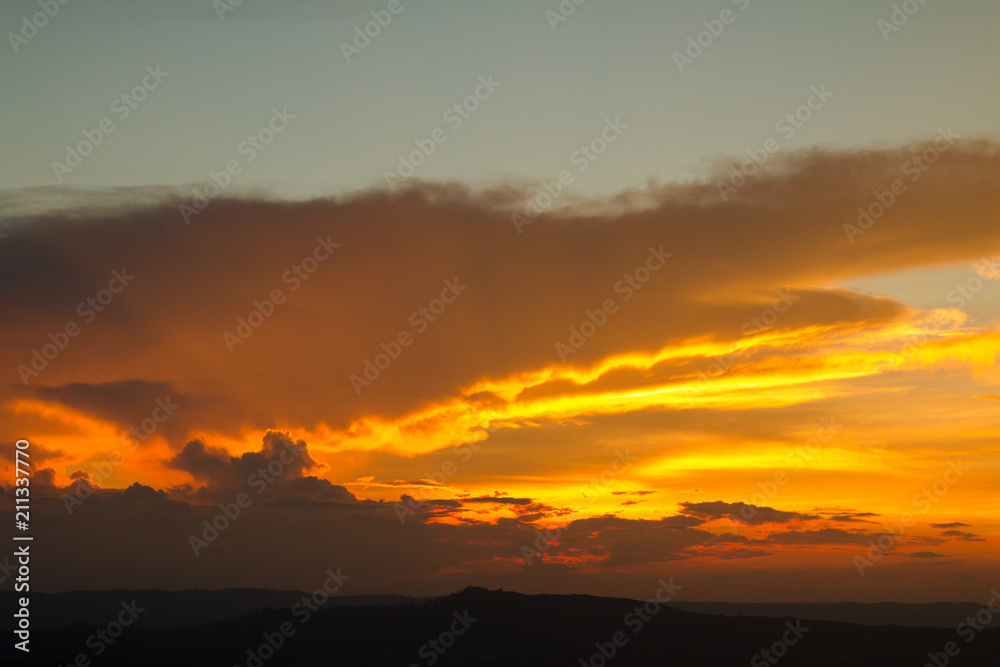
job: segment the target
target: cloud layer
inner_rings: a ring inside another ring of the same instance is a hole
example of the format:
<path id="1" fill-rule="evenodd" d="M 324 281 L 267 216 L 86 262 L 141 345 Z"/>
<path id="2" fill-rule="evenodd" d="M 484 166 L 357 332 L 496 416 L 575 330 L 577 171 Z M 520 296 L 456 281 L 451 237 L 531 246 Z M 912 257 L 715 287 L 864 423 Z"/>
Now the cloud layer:
<path id="1" fill-rule="evenodd" d="M 151 198 L 110 191 L 101 211 L 89 204 L 42 213 L 22 203 L 5 226 L 0 299 L 3 441 L 31 435 L 39 461 L 45 459 L 53 542 L 68 554 L 75 540 L 94 546 L 50 585 L 126 586 L 142 579 L 137 564 L 112 574 L 93 574 L 100 559 L 149 561 L 168 585 L 240 584 L 254 562 L 263 565 L 275 587 L 294 585 L 284 553 L 311 567 L 333 552 L 357 569 L 416 590 L 487 575 L 535 584 L 601 574 L 604 584 L 668 563 L 767 561 L 798 568 L 803 550 L 843 562 L 881 533 L 876 523 L 925 502 L 935 511 L 903 545 L 954 544 L 979 567 L 990 536 L 957 530 L 990 518 L 975 498 L 997 478 L 987 454 L 996 430 L 981 426 L 995 403 L 970 399 L 997 394 L 997 324 L 975 319 L 962 306 L 977 295 L 944 290 L 930 309 L 840 286 L 846 279 L 979 261 L 1000 246 L 1000 145 L 964 139 L 945 152 L 878 216 L 873 204 L 933 143 L 848 152 L 811 151 L 787 155 L 722 202 L 715 184 L 728 167 L 704 181 L 622 194 L 616 201 L 583 201 L 516 227 L 511 217 L 535 192 L 512 186 L 475 193 L 454 185 L 416 184 L 401 193 L 371 192 L 346 199 L 299 202 L 217 198 L 186 225 L 168 189 Z M 260 489 L 242 518 L 199 557 L 193 584 L 169 564 L 194 557 L 187 537 L 239 495 Z M 934 484 L 958 455 L 975 471 L 940 494 Z M 68 486 L 94 485 L 93 497 L 70 515 L 58 498 Z M 561 532 L 528 568 L 520 549 L 557 525 Z M 914 473 L 929 490 L 923 500 L 911 500 Z M 87 532 L 99 526 L 111 532 L 99 545 Z M 970 269 L 984 291 L 990 276 Z"/>

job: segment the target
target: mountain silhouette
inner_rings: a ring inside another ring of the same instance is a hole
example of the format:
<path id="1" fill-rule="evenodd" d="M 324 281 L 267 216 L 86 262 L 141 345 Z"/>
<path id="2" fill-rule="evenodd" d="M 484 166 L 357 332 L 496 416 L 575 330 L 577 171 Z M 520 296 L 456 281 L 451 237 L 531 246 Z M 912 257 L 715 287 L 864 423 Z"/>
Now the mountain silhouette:
<path id="1" fill-rule="evenodd" d="M 81 653 L 94 667 L 205 665 L 253 667 L 294 667 L 454 665 L 573 667 L 691 665 L 925 665 L 938 655 L 939 665 L 1000 665 L 1000 628 L 958 634 L 955 627 L 868 626 L 812 619 L 709 615 L 635 600 L 578 595 L 529 595 L 470 587 L 451 595 L 422 601 L 396 597 L 344 600 L 314 611 L 300 605 L 285 606 L 293 592 L 270 592 L 277 605 L 238 617 L 202 622 L 197 620 L 246 607 L 259 591 L 188 591 L 173 593 L 142 591 L 76 592 L 72 594 L 81 607 L 113 597 L 119 609 L 132 604 L 141 609 L 135 621 L 111 639 L 108 624 L 116 617 L 109 613 L 102 621 L 34 628 L 30 655 L 13 655 L 12 664 L 71 666 Z M 174 625 L 175 610 L 154 617 L 154 602 L 175 604 L 185 600 L 202 608 L 189 608 L 191 623 Z M 956 657 L 943 653 L 951 641 L 958 650 Z"/>

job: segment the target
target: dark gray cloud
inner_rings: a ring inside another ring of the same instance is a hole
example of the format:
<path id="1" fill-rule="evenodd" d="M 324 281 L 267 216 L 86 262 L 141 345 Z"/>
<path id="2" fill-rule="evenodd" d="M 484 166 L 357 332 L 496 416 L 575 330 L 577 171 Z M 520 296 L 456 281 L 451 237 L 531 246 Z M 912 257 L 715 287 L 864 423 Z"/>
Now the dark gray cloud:
<path id="1" fill-rule="evenodd" d="M 518 505 L 522 506 L 532 504 L 532 500 L 528 498 L 493 497 L 492 497 L 487 496 L 485 497 L 478 497 L 464 498 L 460 501 L 463 503 L 482 503 L 491 504 L 514 505 Z"/>
<path id="2" fill-rule="evenodd" d="M 737 522 L 749 525 L 759 525 L 771 523 L 781 524 L 799 521 L 809 521 L 819 519 L 817 515 L 783 511 L 764 506 L 758 506 L 746 503 L 729 503 L 721 501 L 709 502 L 683 502 L 679 504 L 679 511 L 683 514 L 693 516 L 705 520 L 730 519 Z"/>
<path id="3" fill-rule="evenodd" d="M 825 517 L 827 520 L 842 523 L 848 522 L 871 523 L 876 523 L 866 518 L 880 516 L 872 512 L 845 512 L 847 513 L 833 514 Z"/>
<path id="4" fill-rule="evenodd" d="M 660 562 L 690 558 L 693 554 L 688 548 L 711 544 L 716 538 L 711 532 L 684 525 L 686 517 L 678 519 L 671 517 L 660 520 L 625 519 L 612 516 L 604 516 L 576 520 L 568 524 L 559 534 L 558 547 L 554 547 L 546 554 L 550 558 L 555 556 L 576 557 L 587 555 L 600 557 L 605 566 Z"/>
<path id="5" fill-rule="evenodd" d="M 123 431 L 123 442 L 141 446 L 150 442 L 153 434 L 162 437 L 179 449 L 185 442 L 187 434 L 206 423 L 217 419 L 217 410 L 222 404 L 219 398 L 207 395 L 197 395 L 179 390 L 169 381 L 130 378 L 99 383 L 75 382 L 58 385 L 41 384 L 20 389 L 15 392 L 60 405 L 114 424 Z M 226 428 L 236 427 L 236 423 L 230 420 Z M 39 375 L 40 382 L 47 376 Z"/>
<path id="6" fill-rule="evenodd" d="M 65 453 L 61 450 L 51 449 L 42 444 L 33 440 L 31 442 L 31 454 L 32 458 L 36 463 L 65 456 Z M 0 453 L 0 457 L 11 462 L 15 462 L 16 454 L 15 440 L 3 443 Z"/>
<path id="7" fill-rule="evenodd" d="M 270 431 L 265 434 L 260 452 L 248 452 L 238 456 L 232 456 L 223 449 L 209 446 L 199 440 L 189 441 L 179 453 L 165 463 L 168 467 L 187 472 L 199 483 L 204 484 L 193 493 L 208 498 L 230 495 L 235 491 L 250 489 L 266 489 L 273 486 L 293 486 L 297 481 L 298 488 L 306 485 L 298 479 L 319 466 L 310 455 L 306 444 L 303 440 L 294 441 L 285 433 Z M 339 501 L 354 496 L 342 487 L 336 487 Z M 174 492 L 185 494 L 191 492 L 186 488 L 179 488 Z"/>
<path id="8" fill-rule="evenodd" d="M 986 541 L 985 539 L 972 533 L 956 530 L 946 530 L 941 533 L 942 536 L 951 537 L 963 541 L 977 541 L 982 542 Z"/>
<path id="9" fill-rule="evenodd" d="M 308 588 L 309 573 L 339 566 L 356 578 L 358 591 L 428 594 L 476 582 L 524 590 L 591 590 L 613 594 L 616 585 L 642 589 L 641 576 L 623 574 L 628 567 L 704 560 L 708 562 L 768 558 L 774 546 L 862 545 L 877 534 L 831 528 L 785 530 L 776 526 L 763 537 L 750 538 L 730 533 L 718 535 L 699 527 L 708 520 L 740 503 L 686 503 L 684 513 L 655 520 L 602 516 L 573 520 L 554 530 L 535 523 L 567 511 L 523 498 L 499 495 L 422 501 L 403 495 L 399 503 L 359 499 L 341 486 L 308 474 L 312 458 L 305 443 L 270 431 L 257 452 L 237 456 L 202 442 L 191 442 L 173 458 L 173 464 L 195 476 L 199 485 L 160 490 L 138 483 L 121 490 L 92 487 L 82 478 L 65 488 L 56 487 L 50 470 L 38 471 L 32 486 L 39 535 L 49 547 L 39 558 L 39 584 L 49 590 L 141 587 L 152 578 L 161 587 L 237 587 Z M 258 495 L 242 476 L 256 473 L 289 445 L 301 448 L 300 466 L 278 476 Z M 218 520 L 221 504 L 231 507 L 238 493 L 247 493 L 251 502 L 195 557 L 190 540 L 204 535 L 205 523 Z M 498 506 L 520 512 L 517 516 L 476 520 L 476 510 Z M 759 512 L 786 523 L 809 520 L 807 515 L 759 507 Z M 522 559 L 525 547 L 533 548 L 541 537 L 547 546 L 529 568 Z M 87 499 L 67 513 L 64 496 L 84 489 Z M 934 560 L 933 552 L 916 552 L 913 559 Z M 400 522 L 398 507 L 414 507 Z"/>
<path id="10" fill-rule="evenodd" d="M 765 538 L 753 541 L 754 543 L 792 545 L 819 545 L 866 544 L 869 539 L 879 536 L 875 533 L 861 532 L 852 532 L 837 528 L 820 528 L 813 530 L 795 530 L 772 532 Z"/>

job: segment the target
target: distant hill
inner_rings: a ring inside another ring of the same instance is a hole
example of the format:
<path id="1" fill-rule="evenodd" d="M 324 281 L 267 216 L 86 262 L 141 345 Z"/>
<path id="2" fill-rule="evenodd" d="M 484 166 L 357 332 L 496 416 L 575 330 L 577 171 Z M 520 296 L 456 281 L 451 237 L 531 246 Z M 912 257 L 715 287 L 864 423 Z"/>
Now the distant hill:
<path id="1" fill-rule="evenodd" d="M 280 591 L 261 589 L 225 589 L 213 591 L 201 590 L 167 591 L 157 590 L 135 590 L 77 591 L 49 594 L 33 593 L 31 597 L 32 627 L 39 629 L 71 626 L 75 624 L 96 625 L 106 623 L 120 611 L 121 602 L 136 599 L 138 604 L 146 609 L 135 621 L 134 627 L 162 629 L 186 625 L 198 625 L 238 618 L 267 609 L 289 609 L 308 593 L 297 591 Z M 418 598 L 396 595 L 362 595 L 358 596 L 334 596 L 327 601 L 325 608 L 343 605 L 354 606 L 410 604 L 423 602 L 433 598 Z M 0 601 L 5 609 L 14 607 L 14 593 L 4 590 L 0 595 Z"/>
<path id="2" fill-rule="evenodd" d="M 263 589 L 224 589 L 220 590 L 188 590 L 180 591 L 140 590 L 76 591 L 50 594 L 34 593 L 32 598 L 35 614 L 32 623 L 36 629 L 70 626 L 76 624 L 97 625 L 112 617 L 123 600 L 139 599 L 148 609 L 137 619 L 136 626 L 162 629 L 187 625 L 196 625 L 239 618 L 265 609 L 289 609 L 307 593 L 299 591 L 279 591 Z M 889 625 L 953 628 L 980 609 L 982 605 L 948 602 L 911 604 L 899 603 L 739 603 L 717 602 L 672 602 L 668 605 L 677 609 L 711 615 L 779 618 L 784 617 L 841 622 L 872 626 Z M 333 596 L 324 607 L 417 604 L 435 599 L 394 595 Z M 14 593 L 0 590 L 0 602 L 5 608 L 13 606 Z M 999 613 L 988 627 L 1000 627 Z"/>
<path id="3" fill-rule="evenodd" d="M 969 643 L 952 628 L 874 627 L 827 621 L 708 615 L 671 607 L 645 610 L 634 600 L 576 595 L 532 595 L 472 588 L 455 594 L 418 603 L 335 606 L 306 615 L 291 608 L 271 608 L 239 618 L 182 627 L 128 627 L 107 645 L 95 640 L 97 628 L 83 625 L 34 632 L 31 657 L 15 656 L 11 664 L 68 665 L 81 653 L 97 667 L 207 665 L 253 667 L 429 666 L 578 667 L 585 665 L 616 667 L 683 665 L 819 665 L 839 667 L 857 665 L 925 665 L 929 653 L 940 653 L 950 666 L 997 666 L 1000 653 L 1000 629 L 986 629 L 972 633 Z M 221 599 L 234 600 L 246 592 L 220 591 Z M 949 659 L 943 652 L 950 641 L 961 651 Z M 119 592 L 119 599 L 139 597 L 139 592 Z M 171 602 L 206 592 L 187 591 Z M 767 660 L 760 651 L 774 651 Z"/>
<path id="4" fill-rule="evenodd" d="M 971 603 L 953 603 L 949 602 L 912 604 L 900 603 L 857 603 L 851 602 L 829 603 L 731 603 L 709 602 L 671 602 L 670 606 L 683 610 L 706 614 L 732 616 L 779 617 L 793 617 L 812 620 L 836 621 L 870 626 L 895 625 L 910 627 L 931 627 L 954 628 L 969 616 L 974 616 L 983 606 Z M 1000 627 L 1000 614 L 996 614 L 988 627 Z"/>

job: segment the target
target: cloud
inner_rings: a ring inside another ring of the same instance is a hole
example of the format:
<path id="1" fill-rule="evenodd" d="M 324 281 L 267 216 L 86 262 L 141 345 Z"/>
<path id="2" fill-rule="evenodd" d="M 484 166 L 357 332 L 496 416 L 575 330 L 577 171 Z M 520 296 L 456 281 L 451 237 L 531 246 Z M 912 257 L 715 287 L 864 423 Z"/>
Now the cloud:
<path id="1" fill-rule="evenodd" d="M 731 547 L 708 547 L 698 549 L 697 552 L 700 558 L 708 558 L 714 560 L 739 560 L 764 557 L 772 555 L 772 552 L 762 549 L 756 549 L 739 547 L 735 548 Z"/>
<path id="2" fill-rule="evenodd" d="M 875 534 L 837 529 L 769 530 L 754 538 L 728 533 L 717 535 L 701 527 L 705 520 L 740 503 L 708 503 L 697 516 L 683 513 L 656 520 L 600 516 L 572 520 L 560 527 L 545 552 L 529 569 L 522 559 L 522 546 L 537 544 L 539 534 L 553 534 L 534 522 L 557 511 L 531 499 L 496 495 L 419 501 L 404 495 L 399 503 L 417 508 L 400 523 L 396 503 L 358 498 L 343 487 L 305 473 L 311 456 L 305 443 L 271 431 L 256 452 L 235 457 L 221 447 L 191 441 L 171 462 L 195 477 L 203 487 L 160 489 L 136 483 L 122 490 L 89 487 L 90 497 L 67 514 L 62 497 L 86 483 L 79 479 L 67 488 L 55 487 L 51 470 L 38 471 L 33 489 L 40 539 L 45 539 L 52 555 L 77 546 L 74 557 L 60 568 L 47 568 L 46 582 L 53 587 L 130 588 L 153 576 L 160 586 L 233 587 L 252 585 L 279 588 L 302 587 L 302 574 L 340 565 L 368 591 L 391 590 L 422 593 L 485 579 L 528 590 L 551 590 L 551 586 L 580 587 L 585 581 L 605 592 L 631 568 L 666 563 L 735 561 L 771 557 L 773 545 L 807 548 L 863 544 Z M 218 502 L 229 503 L 242 490 L 252 501 L 196 558 L 189 540 L 220 512 Z M 277 475 L 260 495 L 240 477 L 258 465 L 268 466 L 288 446 L 300 447 L 302 466 Z M 528 512 L 540 507 L 546 510 L 528 515 L 477 520 L 467 510 L 492 505 Z M 912 555 L 928 561 L 932 556 Z"/>
<path id="3" fill-rule="evenodd" d="M 914 552 L 905 554 L 906 556 L 911 558 L 926 559 L 944 558 L 946 556 L 940 553 L 925 551 L 918 552 Z"/>
<path id="4" fill-rule="evenodd" d="M 74 556 L 44 578 L 54 588 L 130 588 L 152 577 L 159 586 L 230 587 L 252 585 L 279 588 L 302 586 L 300 574 L 337 565 L 358 578 L 365 590 L 380 590 L 375 583 L 393 590 L 413 591 L 414 580 L 438 578 L 443 571 L 466 572 L 470 582 L 483 576 L 482 568 L 527 582 L 535 577 L 523 563 L 520 545 L 536 543 L 535 526 L 512 518 L 489 521 L 467 520 L 457 524 L 412 520 L 400 525 L 392 503 L 361 500 L 325 480 L 307 476 L 273 486 L 259 496 L 248 490 L 251 502 L 195 557 L 190 544 L 191 535 L 202 536 L 204 525 L 220 512 L 217 501 L 218 493 L 191 494 L 134 484 L 122 490 L 91 488 L 91 495 L 69 515 L 60 496 L 74 491 L 76 485 L 61 489 L 54 487 L 33 497 L 38 515 L 37 539 L 46 539 L 52 550 L 41 561 L 47 565 L 56 554 L 78 545 Z M 570 522 L 544 560 L 573 570 L 581 557 L 600 568 L 698 557 L 689 547 L 712 543 L 712 533 L 678 524 L 692 522 L 685 516 L 662 521 L 625 520 L 609 516 Z M 420 510 L 444 516 L 462 506 L 458 500 L 431 500 Z M 227 478 L 214 472 L 207 479 L 228 486 Z M 38 474 L 41 485 L 51 482 L 51 476 Z"/>
<path id="5" fill-rule="evenodd" d="M 443 485 L 432 480 L 425 479 L 419 480 L 384 480 L 376 481 L 374 477 L 358 479 L 357 483 L 365 489 L 372 487 L 382 487 L 386 488 L 405 487 L 439 487 Z"/>
<path id="6" fill-rule="evenodd" d="M 852 532 L 837 528 L 824 528 L 812 530 L 794 530 L 769 533 L 766 538 L 754 541 L 757 543 L 772 543 L 784 545 L 821 545 L 864 544 L 866 540 L 877 535 L 871 533 L 857 532 Z"/>
<path id="7" fill-rule="evenodd" d="M 773 523 L 781 524 L 798 521 L 808 521 L 821 518 L 816 515 L 793 512 L 783 511 L 772 508 L 743 503 L 729 503 L 721 501 L 705 502 L 686 502 L 679 503 L 680 513 L 708 520 L 728 519 L 749 525 L 759 525 Z"/>
<path id="8" fill-rule="evenodd" d="M 754 178 L 724 203 L 710 180 L 625 195 L 613 213 L 544 215 L 518 235 L 502 202 L 520 201 L 529 193 L 471 192 L 458 186 L 421 184 L 401 193 L 370 192 L 349 198 L 294 202 L 217 199 L 188 226 L 183 223 L 168 189 L 160 200 L 120 193 L 130 204 L 110 211 L 84 207 L 35 214 L 11 226 L 1 273 L 0 321 L 18 324 L 0 353 L 5 368 L 27 367 L 50 333 L 72 320 L 86 329 L 36 377 L 4 387 L 5 399 L 34 394 L 130 425 L 153 395 L 164 391 L 188 398 L 197 417 L 178 415 L 173 438 L 207 432 L 230 434 L 288 424 L 339 431 L 367 417 L 397 418 L 433 404 L 458 399 L 476 409 L 573 390 L 567 377 L 530 387 L 514 398 L 476 383 L 550 368 L 560 362 L 554 346 L 597 305 L 609 298 L 625 299 L 614 285 L 660 247 L 673 254 L 614 317 L 614 323 L 573 353 L 568 362 L 582 369 L 621 352 L 652 352 L 696 338 L 736 341 L 745 323 L 762 312 L 779 286 L 832 284 L 845 278 L 976 258 L 1000 241 L 995 221 L 1000 210 L 1000 149 L 989 141 L 961 141 L 940 157 L 933 172 L 851 245 L 843 230 L 873 191 L 896 177 L 900 165 L 922 145 L 866 151 L 809 151 L 777 157 L 773 169 Z M 892 299 L 831 288 L 804 287 L 773 331 L 884 326 L 907 319 L 911 311 Z M 89 323 L 77 315 L 77 306 L 106 286 L 112 271 L 124 267 L 137 278 Z M 360 395 L 350 381 L 403 331 L 416 338 Z M 287 299 L 229 353 L 223 334 L 231 333 L 277 288 Z M 302 280 L 294 271 L 320 239 L 341 244 L 333 256 Z M 468 287 L 433 321 L 419 313 L 446 289 L 446 280 Z M 638 368 L 601 378 L 604 387 L 641 385 L 648 369 Z M 657 367 L 656 373 L 697 372 L 704 359 Z M 390 448 L 398 438 L 355 445 Z"/>
<path id="9" fill-rule="evenodd" d="M 946 543 L 946 539 L 939 537 L 923 535 L 908 535 L 898 541 L 904 542 L 909 545 L 916 546 L 937 546 Z"/>
<path id="10" fill-rule="evenodd" d="M 66 455 L 63 451 L 50 449 L 37 442 L 31 442 L 31 454 L 32 460 L 38 463 L 43 461 L 62 458 Z M 15 451 L 16 451 L 15 440 L 8 443 L 4 443 L 0 452 L 0 457 L 14 464 L 16 456 Z"/>
<path id="11" fill-rule="evenodd" d="M 146 430 L 157 430 L 162 435 L 183 434 L 184 429 L 179 420 L 173 419 L 175 410 L 195 407 L 198 401 L 173 389 L 169 382 L 154 382 L 133 379 L 93 384 L 77 382 L 56 386 L 40 386 L 30 389 L 37 398 L 59 404 L 106 421 L 115 423 L 125 431 L 135 428 L 135 443 L 147 442 L 147 434 L 142 429 L 144 420 L 151 425 Z"/>
<path id="12" fill-rule="evenodd" d="M 461 503 L 485 503 L 492 504 L 515 505 L 530 505 L 533 501 L 528 498 L 493 497 L 492 497 L 477 497 L 473 498 L 463 498 Z"/>
<path id="13" fill-rule="evenodd" d="M 849 512 L 847 513 L 835 514 L 825 517 L 827 520 L 837 522 L 850 522 L 873 523 L 875 522 L 865 520 L 868 517 L 880 516 L 878 514 L 871 512 Z"/>
<path id="14" fill-rule="evenodd" d="M 1000 241 L 1000 146 L 990 142 L 960 142 L 941 157 L 930 174 L 852 244 L 843 229 L 919 146 L 845 152 L 811 151 L 781 156 L 725 203 L 708 180 L 626 194 L 613 207 L 583 207 L 543 216 L 518 235 L 505 205 L 524 200 L 527 190 L 473 192 L 454 185 L 417 184 L 408 191 L 299 202 L 220 198 L 186 226 L 169 191 L 104 191 L 101 204 L 45 210 L 20 204 L 0 264 L 1 361 L 11 377 L 0 388 L 0 440 L 40 431 L 39 452 L 52 463 L 31 481 L 43 537 L 53 552 L 74 558 L 39 562 L 51 589 L 145 586 L 152 577 L 162 587 L 306 586 L 301 572 L 340 564 L 386 590 L 494 576 L 541 586 L 655 563 L 768 557 L 770 547 L 839 547 L 878 535 L 823 525 L 861 521 L 876 514 L 841 508 L 809 512 L 722 501 L 681 503 L 675 517 L 630 519 L 606 514 L 641 496 L 652 517 L 657 503 L 711 484 L 754 484 L 741 457 L 765 457 L 769 470 L 808 440 L 829 407 L 857 417 L 852 432 L 891 442 L 865 415 L 887 416 L 879 402 L 905 370 L 907 428 L 913 433 L 914 379 L 961 363 L 992 369 L 999 347 L 997 333 L 972 331 L 956 309 L 917 310 L 894 299 L 835 287 L 847 278 L 970 261 Z M 169 444 L 151 443 L 118 471 L 121 489 L 99 488 L 69 516 L 60 496 L 86 486 L 85 462 L 116 446 L 115 432 L 147 418 L 163 393 L 183 404 L 162 428 Z M 581 485 L 606 473 L 618 448 L 636 442 L 639 459 L 589 517 L 571 510 Z M 255 502 L 195 562 L 187 539 L 243 491 Z M 809 473 L 839 490 L 858 465 L 848 444 L 828 443 Z M 563 361 L 554 347 L 609 297 L 621 306 L 610 321 Z M 24 383 L 15 371 L 70 321 L 83 331 Z M 555 517 L 568 517 L 560 538 L 536 567 L 526 569 L 519 550 Z M 125 268 L 137 278 L 88 322 L 77 307 L 106 287 L 111 272 Z M 947 334 L 923 342 L 901 370 L 888 365 L 886 351 L 906 344 L 938 315 Z M 661 247 L 672 256 L 638 289 L 619 292 L 615 286 Z M 745 332 L 789 285 L 797 298 L 773 325 Z M 906 537 L 907 546 L 984 538 L 955 530 L 951 535 Z M 323 241 L 341 246 L 303 279 L 305 261 Z M 725 518 L 753 526 L 752 537 L 715 533 Z M 733 360 L 724 375 L 700 385 L 700 374 L 717 361 Z M 933 435 L 920 428 L 914 447 L 933 451 Z M 114 425 L 110 431 L 66 414 L 71 410 Z M 350 377 L 367 372 L 373 383 L 356 392 Z M 465 287 L 445 306 L 446 280 Z M 395 494 L 413 511 L 401 525 Z M 345 487 L 384 494 L 377 500 L 357 496 Z M 888 446 L 877 458 L 892 463 L 899 452 Z M 487 495 L 505 483 L 517 497 Z M 395 349 L 402 331 L 413 343 Z M 281 303 L 263 303 L 282 289 Z"/>
<path id="15" fill-rule="evenodd" d="M 571 560 L 583 557 L 596 559 L 605 566 L 616 566 L 645 563 L 651 563 L 688 558 L 696 555 L 688 549 L 693 546 L 710 544 L 716 538 L 712 533 L 682 524 L 689 518 L 683 517 L 679 524 L 673 516 L 660 520 L 626 519 L 618 517 L 604 516 L 576 520 L 570 523 L 562 530 L 558 539 L 558 546 L 548 550 L 549 559 L 563 557 Z"/>
<path id="16" fill-rule="evenodd" d="M 249 452 L 236 457 L 221 448 L 208 446 L 200 440 L 194 440 L 187 443 L 179 453 L 165 463 L 168 467 L 189 473 L 196 481 L 205 484 L 194 493 L 198 496 L 211 497 L 229 496 L 248 487 L 256 489 L 266 489 L 272 485 L 289 485 L 298 480 L 307 472 L 319 466 L 308 453 L 308 447 L 303 440 L 293 441 L 287 433 L 269 431 L 265 434 L 260 452 Z M 335 487 L 342 490 L 344 498 L 354 496 L 341 487 Z M 187 494 L 186 490 L 178 488 L 177 493 Z"/>
<path id="17" fill-rule="evenodd" d="M 167 501 L 168 497 L 167 493 L 161 490 L 157 490 L 147 486 L 138 483 L 134 483 L 120 492 L 119 498 L 124 502 L 129 503 L 163 501 Z"/>
<path id="18" fill-rule="evenodd" d="M 999 261 L 995 254 L 993 257 L 977 263 L 973 265 L 973 269 L 978 275 L 991 280 L 1000 280 L 1000 259 Z"/>
<path id="19" fill-rule="evenodd" d="M 953 537 L 963 541 L 971 541 L 986 542 L 985 538 L 980 537 L 974 534 L 957 530 L 946 530 L 941 533 L 942 536 Z"/>
<path id="20" fill-rule="evenodd" d="M 957 522 L 953 522 L 951 523 L 934 523 L 930 524 L 932 528 L 943 529 L 949 529 L 963 527 L 969 527 L 970 525 L 965 523 Z"/>

